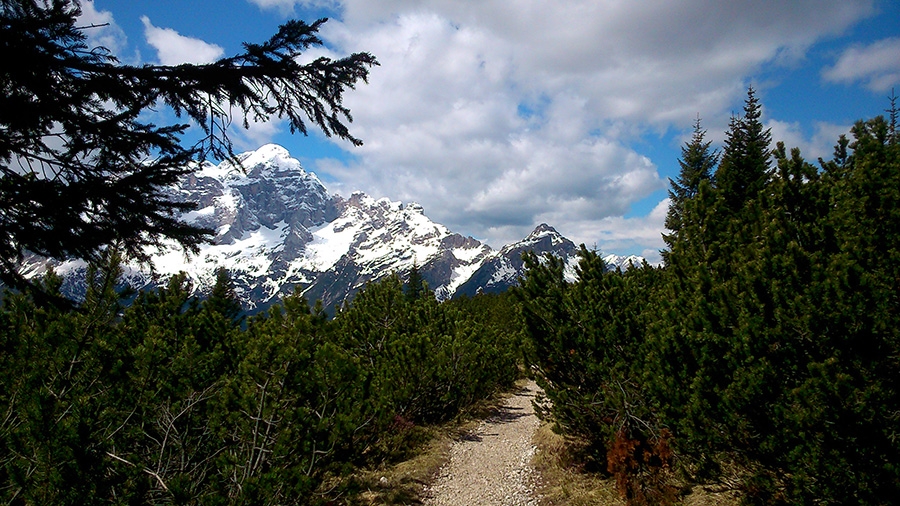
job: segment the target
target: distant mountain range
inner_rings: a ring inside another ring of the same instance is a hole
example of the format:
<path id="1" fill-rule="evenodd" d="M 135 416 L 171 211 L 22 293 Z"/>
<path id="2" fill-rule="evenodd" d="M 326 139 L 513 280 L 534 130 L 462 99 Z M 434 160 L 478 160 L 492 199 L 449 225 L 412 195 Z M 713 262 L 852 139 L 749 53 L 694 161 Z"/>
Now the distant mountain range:
<path id="1" fill-rule="evenodd" d="M 199 255 L 188 257 L 175 247 L 154 256 L 155 273 L 129 265 L 122 280 L 136 289 L 147 289 L 164 283 L 170 276 L 183 270 L 201 295 L 212 287 L 219 267 L 225 268 L 234 280 L 236 291 L 247 311 L 261 310 L 298 288 L 310 301 L 321 299 L 328 309 L 351 297 L 367 283 L 395 272 L 404 278 L 414 265 L 439 299 L 482 292 L 497 293 L 515 285 L 524 272 L 521 255 L 525 251 L 553 254 L 566 260 L 568 278 L 574 279 L 577 246 L 544 223 L 520 242 L 510 244 L 497 251 L 471 237 L 462 236 L 429 219 L 419 204 L 377 200 L 357 191 L 348 198 L 329 193 L 316 175 L 308 172 L 281 146 L 270 144 L 238 156 L 241 168 L 226 162 L 216 165 L 206 162 L 170 191 L 176 199 L 198 203 L 197 209 L 182 216 L 184 220 L 216 231 L 214 243 L 202 246 Z M 61 263 L 31 256 L 22 269 L 27 276 L 39 276 L 51 265 L 64 279 L 64 291 L 75 298 L 84 292 L 85 264 L 77 259 Z M 609 255 L 603 258 L 614 268 L 641 264 L 641 257 Z"/>

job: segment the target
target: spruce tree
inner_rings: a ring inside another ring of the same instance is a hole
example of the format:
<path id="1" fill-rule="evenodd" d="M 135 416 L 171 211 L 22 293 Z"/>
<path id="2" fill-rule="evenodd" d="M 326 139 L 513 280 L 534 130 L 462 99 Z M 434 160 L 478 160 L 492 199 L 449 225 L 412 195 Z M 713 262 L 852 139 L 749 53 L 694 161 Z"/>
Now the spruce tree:
<path id="1" fill-rule="evenodd" d="M 752 87 L 749 87 L 742 117 L 733 117 L 728 130 L 719 167 L 715 174 L 716 185 L 730 210 L 735 211 L 741 209 L 748 200 L 753 199 L 766 183 L 771 167 L 771 130 L 764 127 L 760 120 L 761 114 L 761 106 Z"/>
<path id="2" fill-rule="evenodd" d="M 885 110 L 888 114 L 889 140 L 889 144 L 897 144 L 900 139 L 900 134 L 897 130 L 898 116 L 900 112 L 897 107 L 897 97 L 892 88 L 891 96 L 888 97 L 890 104 L 889 109 Z"/>
<path id="3" fill-rule="evenodd" d="M 718 160 L 718 152 L 711 149 L 711 141 L 705 141 L 706 131 L 701 128 L 699 115 L 694 125 L 694 129 L 691 141 L 682 147 L 681 157 L 678 161 L 680 168 L 680 172 L 676 180 L 669 179 L 670 188 L 668 192 L 670 203 L 665 222 L 666 229 L 672 230 L 673 234 L 664 234 L 664 238 L 670 247 L 682 224 L 685 201 L 692 198 L 699 192 L 699 188 L 702 181 L 710 181 Z"/>
<path id="4" fill-rule="evenodd" d="M 231 278 L 228 272 L 225 268 L 220 267 L 216 271 L 216 281 L 203 305 L 205 309 L 219 314 L 229 321 L 235 321 L 238 317 L 242 309 Z"/>
<path id="5" fill-rule="evenodd" d="M 421 275 L 418 265 L 414 263 L 409 273 L 407 281 L 404 288 L 404 294 L 408 301 L 412 302 L 421 298 L 428 293 L 427 284 Z"/>

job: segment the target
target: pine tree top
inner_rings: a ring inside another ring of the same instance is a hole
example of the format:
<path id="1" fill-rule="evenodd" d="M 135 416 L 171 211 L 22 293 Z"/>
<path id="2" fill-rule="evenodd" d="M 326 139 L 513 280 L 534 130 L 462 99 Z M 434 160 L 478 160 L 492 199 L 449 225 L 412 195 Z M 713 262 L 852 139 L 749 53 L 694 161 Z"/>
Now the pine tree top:
<path id="1" fill-rule="evenodd" d="M 681 149 L 681 156 L 678 161 L 680 172 L 676 180 L 669 179 L 670 187 L 668 194 L 670 199 L 670 204 L 665 223 L 666 228 L 676 232 L 680 229 L 684 205 L 685 201 L 696 196 L 702 181 L 710 181 L 719 157 L 718 151 L 711 149 L 711 141 L 705 141 L 706 132 L 701 126 L 701 121 L 699 115 L 694 124 L 692 138 Z"/>

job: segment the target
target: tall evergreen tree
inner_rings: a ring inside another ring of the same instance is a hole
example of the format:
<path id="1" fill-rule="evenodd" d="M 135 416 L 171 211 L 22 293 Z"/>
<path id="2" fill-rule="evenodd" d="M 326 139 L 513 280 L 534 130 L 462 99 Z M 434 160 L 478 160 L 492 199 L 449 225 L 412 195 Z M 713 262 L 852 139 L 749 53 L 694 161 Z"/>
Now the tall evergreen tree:
<path id="1" fill-rule="evenodd" d="M 760 122 L 761 106 L 753 88 L 749 87 L 742 117 L 732 117 L 719 167 L 715 174 L 716 185 L 730 210 L 736 211 L 742 208 L 747 200 L 753 199 L 766 183 L 771 167 L 771 131 Z"/>
<path id="2" fill-rule="evenodd" d="M 888 114 L 889 140 L 889 144 L 897 144 L 900 139 L 900 134 L 897 130 L 898 116 L 900 112 L 897 107 L 897 97 L 892 88 L 891 96 L 889 97 L 890 107 L 886 111 Z"/>
<path id="3" fill-rule="evenodd" d="M 368 77 L 368 69 L 378 62 L 368 53 L 357 53 L 336 61 L 323 57 L 305 65 L 297 58 L 310 47 L 323 44 L 316 34 L 325 19 L 310 24 L 292 20 L 280 27 L 278 33 L 262 44 L 245 44 L 241 54 L 204 65 L 123 65 L 105 48 L 90 48 L 79 22 L 79 0 L 0 0 L 0 247 L 0 280 L 16 285 L 27 284 L 17 273 L 17 264 L 26 251 L 59 259 L 71 256 L 96 261 L 105 247 L 115 243 L 128 258 L 147 260 L 146 248 L 160 245 L 164 239 L 174 240 L 190 252 L 211 233 L 178 220 L 177 214 L 194 206 L 174 198 L 163 190 L 191 170 L 189 162 L 199 157 L 234 158 L 226 130 L 233 106 L 257 121 L 275 116 L 288 118 L 291 131 L 307 132 L 307 121 L 329 134 L 360 144 L 344 124 L 352 119 L 348 109 L 342 105 L 343 91 Z M 205 130 L 206 138 L 194 147 L 183 147 L 180 139 L 188 124 L 158 126 L 140 121 L 144 112 L 162 102 L 180 116 L 186 116 Z"/>
<path id="4" fill-rule="evenodd" d="M 216 270 L 216 281 L 211 291 L 209 296 L 204 302 L 204 307 L 209 310 L 220 314 L 228 320 L 232 321 L 236 320 L 241 311 L 241 307 L 239 299 L 235 291 L 233 283 L 228 271 L 225 268 L 221 267 Z"/>
<path id="5" fill-rule="evenodd" d="M 711 149 L 711 141 L 705 141 L 706 131 L 702 129 L 699 115 L 695 122 L 693 134 L 691 140 L 682 147 L 681 157 L 678 161 L 680 168 L 680 172 L 676 180 L 669 179 L 670 187 L 668 192 L 670 203 L 665 222 L 666 228 L 674 232 L 670 235 L 664 233 L 664 238 L 670 247 L 682 224 L 685 201 L 693 197 L 699 192 L 699 188 L 702 181 L 711 181 L 712 175 L 718 161 L 718 152 Z"/>
<path id="6" fill-rule="evenodd" d="M 409 273 L 407 281 L 404 288 L 404 294 L 408 301 L 413 301 L 418 300 L 428 293 L 427 283 L 424 280 L 416 263 L 414 263 Z"/>

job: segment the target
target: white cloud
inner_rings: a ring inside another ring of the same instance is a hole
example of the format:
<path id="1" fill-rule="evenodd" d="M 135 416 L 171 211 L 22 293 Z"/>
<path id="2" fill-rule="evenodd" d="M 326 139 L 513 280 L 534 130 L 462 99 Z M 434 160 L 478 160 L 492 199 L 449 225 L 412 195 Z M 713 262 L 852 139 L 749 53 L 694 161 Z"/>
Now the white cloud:
<path id="1" fill-rule="evenodd" d="M 773 143 L 783 140 L 787 152 L 796 147 L 800 149 L 802 157 L 809 162 L 815 164 L 818 159 L 828 160 L 832 158 L 839 136 L 843 133 L 849 137 L 850 125 L 840 125 L 824 122 L 818 122 L 814 125 L 815 129 L 811 137 L 807 137 L 802 130 L 800 124 L 796 122 L 786 122 L 775 120 L 767 120 L 766 127 L 771 129 Z"/>
<path id="2" fill-rule="evenodd" d="M 634 217 L 608 216 L 598 220 L 583 220 L 567 221 L 556 229 L 577 244 L 584 244 L 589 247 L 596 247 L 604 254 L 614 253 L 619 254 L 625 253 L 642 255 L 651 265 L 661 263 L 660 251 L 666 247 L 661 235 L 669 205 L 669 199 L 662 199 L 646 216 Z M 551 224 L 562 219 L 557 213 L 550 212 L 540 216 L 541 220 Z"/>
<path id="3" fill-rule="evenodd" d="M 502 56 L 511 64 L 509 77 L 525 92 L 538 96 L 573 90 L 585 99 L 585 109 L 599 121 L 617 118 L 661 124 L 689 124 L 698 111 L 722 110 L 745 90 L 745 79 L 764 63 L 789 55 L 802 55 L 807 47 L 824 36 L 836 34 L 873 10 L 871 0 L 853 2 L 812 0 L 770 3 L 703 0 L 688 2 L 620 2 L 587 0 L 562 3 L 549 0 L 535 0 L 514 3 L 507 0 L 485 0 L 477 2 L 440 1 L 396 1 L 385 3 L 362 0 L 343 1 L 345 22 L 353 33 L 377 27 L 390 28 L 402 15 L 430 13 L 452 25 L 483 34 L 486 44 L 478 48 L 486 55 Z"/>
<path id="4" fill-rule="evenodd" d="M 283 11 L 292 11 L 295 5 L 299 3 L 297 0 L 248 0 L 252 3 L 257 5 L 261 8 L 266 9 L 274 8 Z"/>
<path id="5" fill-rule="evenodd" d="M 883 92 L 900 83 L 900 38 L 886 38 L 866 46 L 859 46 L 848 48 L 843 52 L 834 66 L 827 68 L 823 71 L 823 77 L 828 81 L 845 83 L 864 82 L 869 89 L 879 92 Z"/>
<path id="6" fill-rule="evenodd" d="M 727 122 L 735 104 L 742 100 L 749 79 L 765 65 L 781 65 L 801 61 L 809 47 L 824 38 L 834 37 L 874 11 L 874 0 L 801 0 L 790 2 L 721 1 L 716 0 L 624 2 L 600 0 L 555 1 L 551 0 L 483 0 L 476 2 L 444 0 L 248 0 L 262 7 L 289 12 L 296 6 L 332 8 L 341 14 L 323 27 L 321 35 L 336 54 L 366 51 L 374 54 L 382 65 L 371 70 L 370 82 L 345 96 L 355 119 L 350 131 L 365 142 L 351 161 L 317 160 L 315 169 L 340 181 L 331 188 L 345 194 L 352 189 L 423 204 L 429 216 L 460 232 L 476 236 L 495 246 L 524 237 L 535 225 L 546 221 L 571 238 L 613 253 L 651 253 L 661 248 L 665 207 L 662 203 L 646 217 L 622 218 L 635 203 L 666 187 L 654 164 L 632 147 L 646 133 L 688 128 L 700 112 L 713 139 Z M 797 141 L 807 157 L 821 153 L 830 154 L 832 125 L 823 125 L 807 140 L 796 125 L 769 123 Z"/>
<path id="7" fill-rule="evenodd" d="M 142 16 L 141 20 L 144 26 L 144 31 L 147 42 L 157 50 L 158 60 L 163 65 L 177 65 L 185 63 L 203 64 L 212 62 L 224 56 L 224 49 L 217 45 L 208 43 L 202 40 L 181 35 L 177 31 L 167 28 L 160 28 L 153 25 L 147 16 Z"/>
<path id="8" fill-rule="evenodd" d="M 233 142 L 235 151 L 245 151 L 254 150 L 263 145 L 271 142 L 276 135 L 283 131 L 286 121 L 282 119 L 277 119 L 266 121 L 258 121 L 253 118 L 252 114 L 246 117 L 248 129 L 243 127 L 243 122 L 246 115 L 237 107 L 231 107 L 231 115 L 235 120 L 228 130 L 229 139 Z"/>
<path id="9" fill-rule="evenodd" d="M 105 47 L 114 55 L 119 54 L 126 47 L 127 38 L 123 30 L 117 25 L 111 12 L 102 10 L 98 11 L 92 0 L 86 0 L 81 3 L 81 14 L 77 21 L 77 25 L 84 28 L 83 32 L 88 38 L 87 42 L 90 48 Z"/>
<path id="10" fill-rule="evenodd" d="M 361 88 L 346 100 L 356 119 L 352 130 L 367 142 L 358 152 L 360 163 L 342 167 L 331 162 L 322 170 L 376 194 L 426 203 L 429 216 L 499 244 L 495 232 L 504 226 L 515 225 L 518 240 L 534 226 L 534 216 L 552 207 L 565 209 L 575 217 L 597 217 L 626 212 L 633 198 L 641 198 L 663 186 L 651 162 L 614 140 L 590 134 L 594 125 L 585 111 L 585 98 L 576 94 L 559 93 L 546 103 L 533 99 L 536 114 L 530 118 L 518 113 L 522 101 L 532 101 L 531 93 L 516 94 L 515 70 L 508 54 L 490 52 L 495 41 L 483 29 L 455 26 L 432 12 L 399 16 L 388 28 L 372 30 L 353 44 L 376 53 L 383 66 L 373 70 L 369 85 Z M 333 39 L 345 36 L 348 31 L 328 33 Z"/>
<path id="11" fill-rule="evenodd" d="M 276 9 L 285 12 L 291 12 L 296 5 L 311 7 L 337 4 L 329 0 L 247 0 L 251 3 L 257 5 L 261 8 L 266 9 Z"/>

